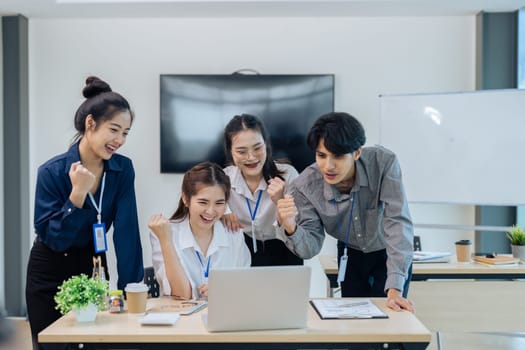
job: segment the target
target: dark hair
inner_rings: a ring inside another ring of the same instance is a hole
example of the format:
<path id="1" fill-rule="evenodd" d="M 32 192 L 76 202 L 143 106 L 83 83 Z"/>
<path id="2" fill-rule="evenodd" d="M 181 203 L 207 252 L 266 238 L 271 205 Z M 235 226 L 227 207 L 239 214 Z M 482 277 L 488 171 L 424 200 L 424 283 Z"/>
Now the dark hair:
<path id="1" fill-rule="evenodd" d="M 331 112 L 318 118 L 311 128 L 307 137 L 307 143 L 312 150 L 316 150 L 321 138 L 327 150 L 336 155 L 341 155 L 354 152 L 366 143 L 366 138 L 364 129 L 360 122 L 355 117 L 343 112 Z"/>
<path id="2" fill-rule="evenodd" d="M 87 116 L 91 115 L 95 122 L 97 128 L 100 124 L 98 123 L 113 119 L 114 114 L 128 110 L 131 116 L 131 122 L 133 122 L 134 116 L 128 102 L 124 97 L 117 93 L 112 91 L 111 87 L 104 81 L 94 76 L 89 76 L 86 80 L 82 93 L 86 100 L 80 105 L 75 114 L 74 125 L 77 132 L 73 139 L 73 144 L 81 139 L 85 132 L 85 121 Z"/>
<path id="3" fill-rule="evenodd" d="M 219 165 L 211 162 L 203 162 L 194 166 L 184 174 L 181 189 L 182 194 L 177 208 L 175 212 L 171 217 L 170 220 L 183 220 L 189 215 L 189 208 L 184 203 L 182 197 L 185 196 L 188 201 L 203 187 L 205 187 L 217 185 L 222 187 L 225 193 L 225 200 L 228 201 L 230 193 L 231 186 L 229 177 L 225 173 Z"/>
<path id="4" fill-rule="evenodd" d="M 226 126 L 224 132 L 224 146 L 227 163 L 233 164 L 232 154 L 231 156 L 232 148 L 232 138 L 241 131 L 250 129 L 259 132 L 262 136 L 266 146 L 266 160 L 263 166 L 263 176 L 266 181 L 277 176 L 283 179 L 282 176 L 285 172 L 278 169 L 276 165 L 275 161 L 272 157 L 272 150 L 268 134 L 261 120 L 255 116 L 247 114 L 235 115 Z"/>

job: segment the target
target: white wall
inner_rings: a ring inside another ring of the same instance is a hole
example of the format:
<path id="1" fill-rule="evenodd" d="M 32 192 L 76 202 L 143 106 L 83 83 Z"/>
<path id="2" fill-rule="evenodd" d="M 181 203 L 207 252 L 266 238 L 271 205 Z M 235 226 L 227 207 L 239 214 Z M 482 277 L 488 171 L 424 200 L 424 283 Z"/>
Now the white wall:
<path id="1" fill-rule="evenodd" d="M 423 204 L 410 204 L 411 213 L 416 223 L 435 225 L 450 225 L 465 226 L 474 225 L 475 221 L 475 207 L 468 205 Z M 474 242 L 475 234 L 474 230 L 457 230 L 434 228 L 418 228 L 416 224 L 415 235 L 419 235 L 421 238 L 422 249 L 429 251 L 446 251 L 455 252 L 455 241 L 463 239 L 469 239 Z"/>
<path id="2" fill-rule="evenodd" d="M 170 214 L 175 208 L 180 192 L 181 175 L 160 175 L 159 164 L 159 73 L 227 74 L 242 68 L 253 68 L 264 74 L 334 73 L 336 83 L 335 109 L 352 113 L 362 121 L 368 133 L 368 145 L 378 141 L 379 113 L 378 94 L 386 93 L 433 92 L 474 89 L 475 17 L 278 18 L 165 19 L 31 19 L 29 24 L 30 80 L 31 164 L 33 189 L 37 166 L 55 154 L 65 151 L 74 132 L 72 124 L 73 114 L 80 103 L 83 80 L 88 74 L 95 74 L 107 80 L 115 90 L 127 97 L 135 110 L 137 118 L 122 153 L 133 158 L 136 169 L 136 187 L 144 251 L 145 264 L 150 265 L 151 256 L 146 220 L 153 213 Z M 313 264 L 315 272 L 313 296 L 324 294 L 325 281 L 315 258 Z M 421 216 L 439 215 L 433 210 L 414 211 L 415 222 Z M 335 241 L 331 240 L 324 252 L 335 252 Z"/>

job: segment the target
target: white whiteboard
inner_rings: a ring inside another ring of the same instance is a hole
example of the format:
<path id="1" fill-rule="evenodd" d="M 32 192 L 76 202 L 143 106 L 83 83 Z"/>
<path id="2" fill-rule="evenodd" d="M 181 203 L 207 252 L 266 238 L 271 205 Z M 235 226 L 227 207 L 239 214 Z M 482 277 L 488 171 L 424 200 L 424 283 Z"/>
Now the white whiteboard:
<path id="1" fill-rule="evenodd" d="M 408 200 L 414 202 L 502 205 L 514 205 L 525 204 L 525 90 L 488 90 L 483 91 L 454 93 L 380 96 L 381 113 L 380 118 L 380 143 L 397 154 L 401 164 Z"/>

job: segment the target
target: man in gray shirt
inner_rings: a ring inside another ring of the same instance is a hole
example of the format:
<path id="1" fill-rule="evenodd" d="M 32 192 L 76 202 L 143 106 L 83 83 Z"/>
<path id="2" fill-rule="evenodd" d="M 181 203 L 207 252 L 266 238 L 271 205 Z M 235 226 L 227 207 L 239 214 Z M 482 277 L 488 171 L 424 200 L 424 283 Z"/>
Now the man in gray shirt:
<path id="1" fill-rule="evenodd" d="M 363 148 L 366 139 L 364 129 L 358 120 L 348 114 L 333 112 L 320 117 L 312 127 L 307 138 L 307 143 L 316 153 L 316 162 L 305 169 L 291 186 L 293 196 L 289 195 L 278 202 L 278 214 L 288 236 L 288 245 L 292 245 L 295 253 L 306 260 L 318 254 L 323 244 L 325 232 L 338 239 L 339 280 L 341 284 L 343 297 L 387 297 L 387 306 L 395 310 L 405 309 L 413 312 L 412 303 L 406 299 L 411 273 L 413 250 L 413 227 L 401 176 L 400 165 L 394 153 L 380 146 Z"/>

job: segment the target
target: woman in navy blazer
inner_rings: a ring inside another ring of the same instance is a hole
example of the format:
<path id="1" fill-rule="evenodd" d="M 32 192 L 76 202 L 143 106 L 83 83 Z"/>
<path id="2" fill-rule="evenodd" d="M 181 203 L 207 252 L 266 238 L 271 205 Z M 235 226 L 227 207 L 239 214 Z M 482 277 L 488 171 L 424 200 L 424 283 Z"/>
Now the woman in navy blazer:
<path id="1" fill-rule="evenodd" d="M 104 233 L 113 225 L 113 236 L 118 272 L 118 288 L 123 289 L 127 283 L 141 281 L 143 277 L 143 264 L 134 187 L 134 169 L 130 159 L 115 153 L 124 144 L 133 120 L 133 114 L 126 99 L 112 90 L 107 83 L 95 77 L 88 77 L 82 93 L 86 99 L 77 110 L 74 122 L 77 132 L 73 144 L 68 151 L 52 158 L 39 167 L 36 188 L 34 218 L 36 238 L 29 257 L 26 286 L 26 301 L 33 342 L 33 349 L 51 349 L 49 345 L 37 343 L 37 334 L 61 316 L 55 308 L 54 296 L 59 285 L 71 276 L 83 273 L 92 276 L 93 256 L 101 256 L 106 267 L 105 253 L 107 246 Z"/>

